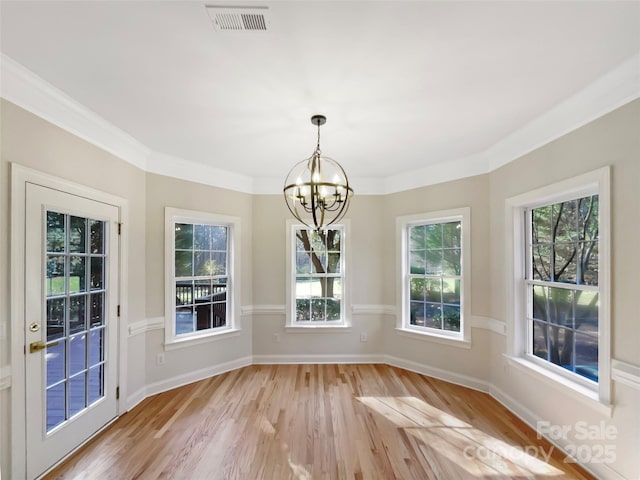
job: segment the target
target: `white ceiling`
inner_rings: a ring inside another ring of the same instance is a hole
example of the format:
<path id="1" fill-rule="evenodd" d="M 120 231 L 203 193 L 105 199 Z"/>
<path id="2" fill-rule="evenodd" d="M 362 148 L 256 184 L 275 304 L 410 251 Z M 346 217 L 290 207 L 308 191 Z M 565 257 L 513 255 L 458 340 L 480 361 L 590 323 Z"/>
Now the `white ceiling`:
<path id="1" fill-rule="evenodd" d="M 486 171 L 496 148 L 536 125 L 544 129 L 549 113 L 574 99 L 574 108 L 582 91 L 622 65 L 640 57 L 640 2 L 428 2 L 424 1 L 318 2 L 226 2 L 222 4 L 269 6 L 269 33 L 227 33 L 215 31 L 202 1 L 1 2 L 1 48 L 5 65 L 11 59 L 136 140 L 151 152 L 145 168 L 171 173 L 171 161 L 178 177 L 191 168 L 201 178 L 205 172 L 242 179 L 282 181 L 291 166 L 311 154 L 315 145 L 315 129 L 308 120 L 312 114 L 323 113 L 329 118 L 322 130 L 322 152 L 339 161 L 361 190 L 398 189 L 431 183 L 430 168 L 435 178 L 450 178 Z M 565 131 L 544 133 L 546 140 Z"/>

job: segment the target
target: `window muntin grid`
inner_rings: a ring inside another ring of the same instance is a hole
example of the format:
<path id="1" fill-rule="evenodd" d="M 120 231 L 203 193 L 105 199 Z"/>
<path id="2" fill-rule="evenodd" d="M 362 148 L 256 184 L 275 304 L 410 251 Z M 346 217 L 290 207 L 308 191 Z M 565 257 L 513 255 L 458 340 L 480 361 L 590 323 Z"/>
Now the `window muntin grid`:
<path id="1" fill-rule="evenodd" d="M 105 320 L 107 265 L 106 243 L 108 223 L 103 221 L 51 211 L 46 211 L 45 261 L 46 267 L 45 283 L 46 321 L 47 343 L 52 344 L 47 348 L 45 357 L 46 399 L 46 427 L 49 432 L 105 396 L 104 376 L 108 360 L 105 356 L 105 342 L 107 326 Z"/>
<path id="2" fill-rule="evenodd" d="M 525 209 L 527 232 L 527 259 L 525 284 L 527 303 L 527 353 L 539 360 L 575 374 L 590 382 L 598 382 L 599 300 L 599 258 L 599 195 L 591 195 L 566 201 Z"/>
<path id="3" fill-rule="evenodd" d="M 409 315 L 408 322 L 411 327 L 447 333 L 460 333 L 462 320 L 462 249 L 461 220 L 442 222 L 423 222 L 407 226 L 407 267 L 406 287 L 409 294 Z"/>
<path id="4" fill-rule="evenodd" d="M 320 232 L 311 229 L 300 227 L 294 227 L 295 248 L 292 253 L 294 299 L 295 303 L 295 323 L 340 323 L 344 321 L 344 230 L 342 226 L 335 226 Z"/>
<path id="5" fill-rule="evenodd" d="M 184 336 L 205 330 L 209 330 L 228 326 L 229 273 L 229 257 L 230 227 L 226 225 L 207 223 L 174 222 L 174 271 L 175 305 L 174 327 L 176 336 Z"/>

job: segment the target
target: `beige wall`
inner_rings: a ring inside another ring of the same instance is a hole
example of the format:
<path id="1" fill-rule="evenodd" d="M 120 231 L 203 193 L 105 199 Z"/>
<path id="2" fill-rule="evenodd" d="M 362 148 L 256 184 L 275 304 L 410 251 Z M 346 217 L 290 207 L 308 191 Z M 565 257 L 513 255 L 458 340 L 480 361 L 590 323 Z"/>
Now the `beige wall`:
<path id="1" fill-rule="evenodd" d="M 145 173 L 125 162 L 2 99 L 0 106 L 1 122 L 1 164 L 2 174 L 0 187 L 2 202 L 0 224 L 0 263 L 2 267 L 3 287 L 0 291 L 1 321 L 9 324 L 6 339 L 0 339 L 0 367 L 7 365 L 11 357 L 10 346 L 11 328 L 21 328 L 21 325 L 11 325 L 9 314 L 10 291 L 9 268 L 10 204 L 9 200 L 10 182 L 10 163 L 19 164 L 127 199 L 129 203 L 128 248 L 129 253 L 128 290 L 129 305 L 127 316 L 129 323 L 145 319 Z M 127 384 L 129 391 L 136 391 L 145 385 L 145 344 L 135 337 L 128 346 L 128 361 Z M 10 427 L 9 390 L 3 390 L 0 394 L 2 405 L 0 411 L 0 430 L 2 477 L 9 478 L 9 443 Z M 12 383 L 22 382 L 14 378 Z"/>
<path id="2" fill-rule="evenodd" d="M 239 271 L 241 305 L 251 304 L 253 271 L 252 252 L 252 196 L 250 195 L 149 173 L 146 177 L 146 276 L 147 280 L 146 299 L 146 318 L 164 317 L 164 261 L 165 207 L 170 207 L 214 213 L 239 217 L 241 234 L 240 244 L 241 252 L 240 273 Z M 188 374 L 218 364 L 222 364 L 242 357 L 247 358 L 251 356 L 251 331 L 249 322 L 244 322 L 242 332 L 239 336 L 165 352 L 165 365 L 156 365 L 156 354 L 164 351 L 164 332 L 160 330 L 150 332 L 146 338 L 146 381 L 147 385 Z"/>
<path id="3" fill-rule="evenodd" d="M 283 315 L 260 306 L 285 306 L 285 222 L 290 216 L 280 195 L 248 195 L 144 172 L 7 102 L 3 102 L 0 177 L 0 321 L 9 321 L 9 162 L 14 162 L 129 199 L 129 322 L 161 318 L 164 314 L 164 208 L 168 206 L 240 216 L 242 225 L 241 305 L 254 307 L 254 314 L 241 317 L 243 332 L 237 336 L 209 344 L 166 352 L 165 365 L 155 365 L 156 354 L 163 351 L 163 330 L 155 330 L 129 338 L 129 393 L 167 382 L 216 363 L 252 356 L 265 359 L 309 355 L 395 357 L 496 388 L 531 418 L 543 418 L 563 425 L 583 419 L 595 424 L 602 419 L 618 428 L 616 471 L 628 479 L 640 477 L 637 447 L 640 443 L 640 392 L 615 382 L 612 419 L 583 404 L 578 404 L 561 391 L 515 371 L 505 363 L 506 336 L 473 327 L 470 350 L 397 335 L 394 316 L 381 311 L 382 307 L 396 305 L 396 270 L 395 219 L 399 216 L 467 206 L 471 208 L 471 317 L 492 317 L 511 326 L 514 319 L 506 315 L 504 256 L 505 241 L 504 208 L 506 198 L 606 165 L 612 165 L 612 285 L 613 357 L 640 366 L 640 324 L 634 299 L 640 260 L 636 244 L 640 235 L 637 209 L 640 204 L 640 101 L 635 101 L 491 173 L 385 196 L 356 195 L 347 216 L 351 223 L 351 304 L 377 306 L 373 311 L 353 314 L 353 328 L 347 333 L 286 333 Z M 9 389 L 0 390 L 0 437 L 2 473 L 8 479 Z M 0 337 L 0 369 L 10 362 L 9 339 Z M 361 332 L 368 333 L 368 342 L 360 342 Z M 273 333 L 279 333 L 279 342 L 274 342 Z"/>
<path id="4" fill-rule="evenodd" d="M 489 179 L 488 175 L 481 175 L 389 195 L 384 198 L 384 219 L 381 234 L 385 248 L 383 267 L 385 283 L 383 290 L 385 303 L 396 305 L 396 267 L 397 263 L 396 246 L 396 218 L 400 216 L 445 210 L 463 207 L 470 207 L 471 243 L 471 316 L 487 316 L 490 311 L 490 283 L 487 278 L 489 267 L 488 249 L 489 245 Z M 489 348 L 489 337 L 486 331 L 474 328 L 471 333 L 472 343 L 470 349 L 440 344 L 427 340 L 398 335 L 395 329 L 395 318 L 391 318 L 385 324 L 385 352 L 390 355 L 458 374 L 481 380 L 488 379 L 489 371 L 487 352 Z"/>
<path id="5" fill-rule="evenodd" d="M 612 296 L 612 357 L 636 365 L 640 365 L 640 320 L 637 302 L 640 266 L 638 207 L 640 206 L 640 99 L 629 104 L 491 173 L 490 178 L 490 263 L 491 297 L 490 306 L 492 316 L 507 323 L 508 328 L 515 321 L 506 311 L 507 300 L 504 295 L 506 275 L 503 258 L 505 249 L 505 202 L 507 198 L 611 164 L 612 224 Z M 538 380 L 508 367 L 502 354 L 506 352 L 506 337 L 494 335 L 491 351 L 492 383 L 509 395 L 523 408 L 528 409 L 536 415 L 560 425 L 573 425 L 582 419 L 596 425 L 601 420 L 613 425 L 619 430 L 616 443 L 618 460 L 613 467 L 626 478 L 638 478 L 640 474 L 638 451 L 640 444 L 640 392 L 616 382 L 613 391 L 615 407 L 611 419 L 599 414 L 592 409 L 576 402 L 561 391 L 550 388 Z"/>
<path id="6" fill-rule="evenodd" d="M 285 304 L 285 284 L 286 220 L 292 218 L 281 195 L 255 195 L 253 201 L 253 222 L 255 235 L 253 241 L 254 276 L 253 281 L 253 303 L 258 311 L 252 315 L 253 331 L 253 354 L 257 356 L 318 355 L 379 355 L 382 349 L 382 331 L 383 315 L 376 313 L 357 313 L 352 315 L 352 327 L 349 332 L 327 333 L 305 333 L 284 331 L 285 315 L 259 311 L 262 305 L 276 305 L 283 309 Z M 379 304 L 383 294 L 382 261 L 386 254 L 380 234 L 382 223 L 382 196 L 355 196 L 346 218 L 350 224 L 349 234 L 351 238 L 349 286 L 351 293 L 351 303 L 355 305 Z M 360 333 L 367 333 L 368 342 L 360 342 Z M 279 334 L 279 342 L 274 341 L 273 334 Z"/>

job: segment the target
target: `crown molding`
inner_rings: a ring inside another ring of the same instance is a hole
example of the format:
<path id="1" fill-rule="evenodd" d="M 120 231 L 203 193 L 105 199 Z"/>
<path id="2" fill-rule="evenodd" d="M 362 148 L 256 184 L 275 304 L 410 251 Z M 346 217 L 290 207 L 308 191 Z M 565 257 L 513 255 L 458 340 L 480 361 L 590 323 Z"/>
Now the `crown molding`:
<path id="1" fill-rule="evenodd" d="M 253 189 L 253 185 L 254 181 L 251 177 L 220 169 L 181 158 L 164 154 L 157 152 L 151 152 L 147 160 L 146 167 L 146 171 L 149 172 L 216 187 L 228 189 L 251 194 L 255 193 Z"/>
<path id="2" fill-rule="evenodd" d="M 360 195 L 377 195 L 394 193 L 490 172 L 640 97 L 640 52 L 601 77 L 582 90 L 482 152 L 464 158 L 438 162 L 422 168 L 382 178 L 352 178 L 354 189 Z M 161 153 L 155 152 L 3 53 L 0 58 L 1 81 L 0 96 L 28 111 L 93 144 L 145 171 L 251 194 L 279 194 L 283 191 L 281 179 L 251 177 Z"/>
<path id="3" fill-rule="evenodd" d="M 640 97 L 640 52 L 575 94 L 503 139 L 485 151 L 485 155 L 489 160 L 489 171 L 494 170 L 584 125 Z"/>
<path id="4" fill-rule="evenodd" d="M 149 148 L 72 98 L 62 91 L 47 82 L 8 56 L 2 53 L 0 57 L 1 80 L 0 85 L 0 96 L 28 111 L 141 169 L 145 170 L 147 158 L 151 152 Z"/>
<path id="5" fill-rule="evenodd" d="M 383 191 L 378 193 L 390 194 L 427 186 L 478 175 L 484 174 L 490 172 L 489 163 L 485 154 L 482 153 L 448 161 L 436 163 L 420 169 L 401 173 L 388 177 L 385 182 Z"/>

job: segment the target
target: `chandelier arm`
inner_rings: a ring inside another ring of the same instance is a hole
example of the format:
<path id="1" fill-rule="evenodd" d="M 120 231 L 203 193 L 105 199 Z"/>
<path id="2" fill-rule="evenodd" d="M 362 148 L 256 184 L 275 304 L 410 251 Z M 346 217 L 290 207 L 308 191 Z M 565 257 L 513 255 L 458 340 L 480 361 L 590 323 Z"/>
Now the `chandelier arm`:
<path id="1" fill-rule="evenodd" d="M 286 203 L 289 210 L 294 216 L 295 218 L 308 227 L 311 228 L 311 227 L 308 223 L 303 220 L 303 217 L 298 210 L 298 206 L 299 204 L 294 200 L 292 200 L 293 208 L 291 207 L 290 202 L 287 201 Z M 306 207 L 304 205 L 300 204 L 305 212 L 310 213 L 310 210 Z M 285 191 L 287 190 L 286 188 Z"/>
<path id="2" fill-rule="evenodd" d="M 327 224 L 327 227 L 333 224 L 338 222 L 343 218 L 346 213 L 350 199 L 350 197 L 348 197 L 343 203 L 340 212 L 336 216 L 331 222 Z"/>
<path id="3" fill-rule="evenodd" d="M 329 158 L 323 158 L 320 149 L 321 135 L 320 126 L 327 122 L 323 115 L 314 115 L 311 119 L 312 124 L 317 125 L 317 141 L 316 148 L 311 157 L 295 165 L 291 170 L 285 181 L 284 194 L 288 209 L 296 219 L 309 228 L 314 228 L 318 232 L 342 219 L 347 211 L 353 192 L 345 172 L 339 163 Z M 330 182 L 323 179 L 323 173 L 335 173 L 336 181 Z M 306 174 L 310 175 L 308 181 L 302 182 L 302 178 L 306 178 Z M 323 166 L 323 161 L 328 164 Z M 308 194 L 305 189 L 309 189 Z"/>

